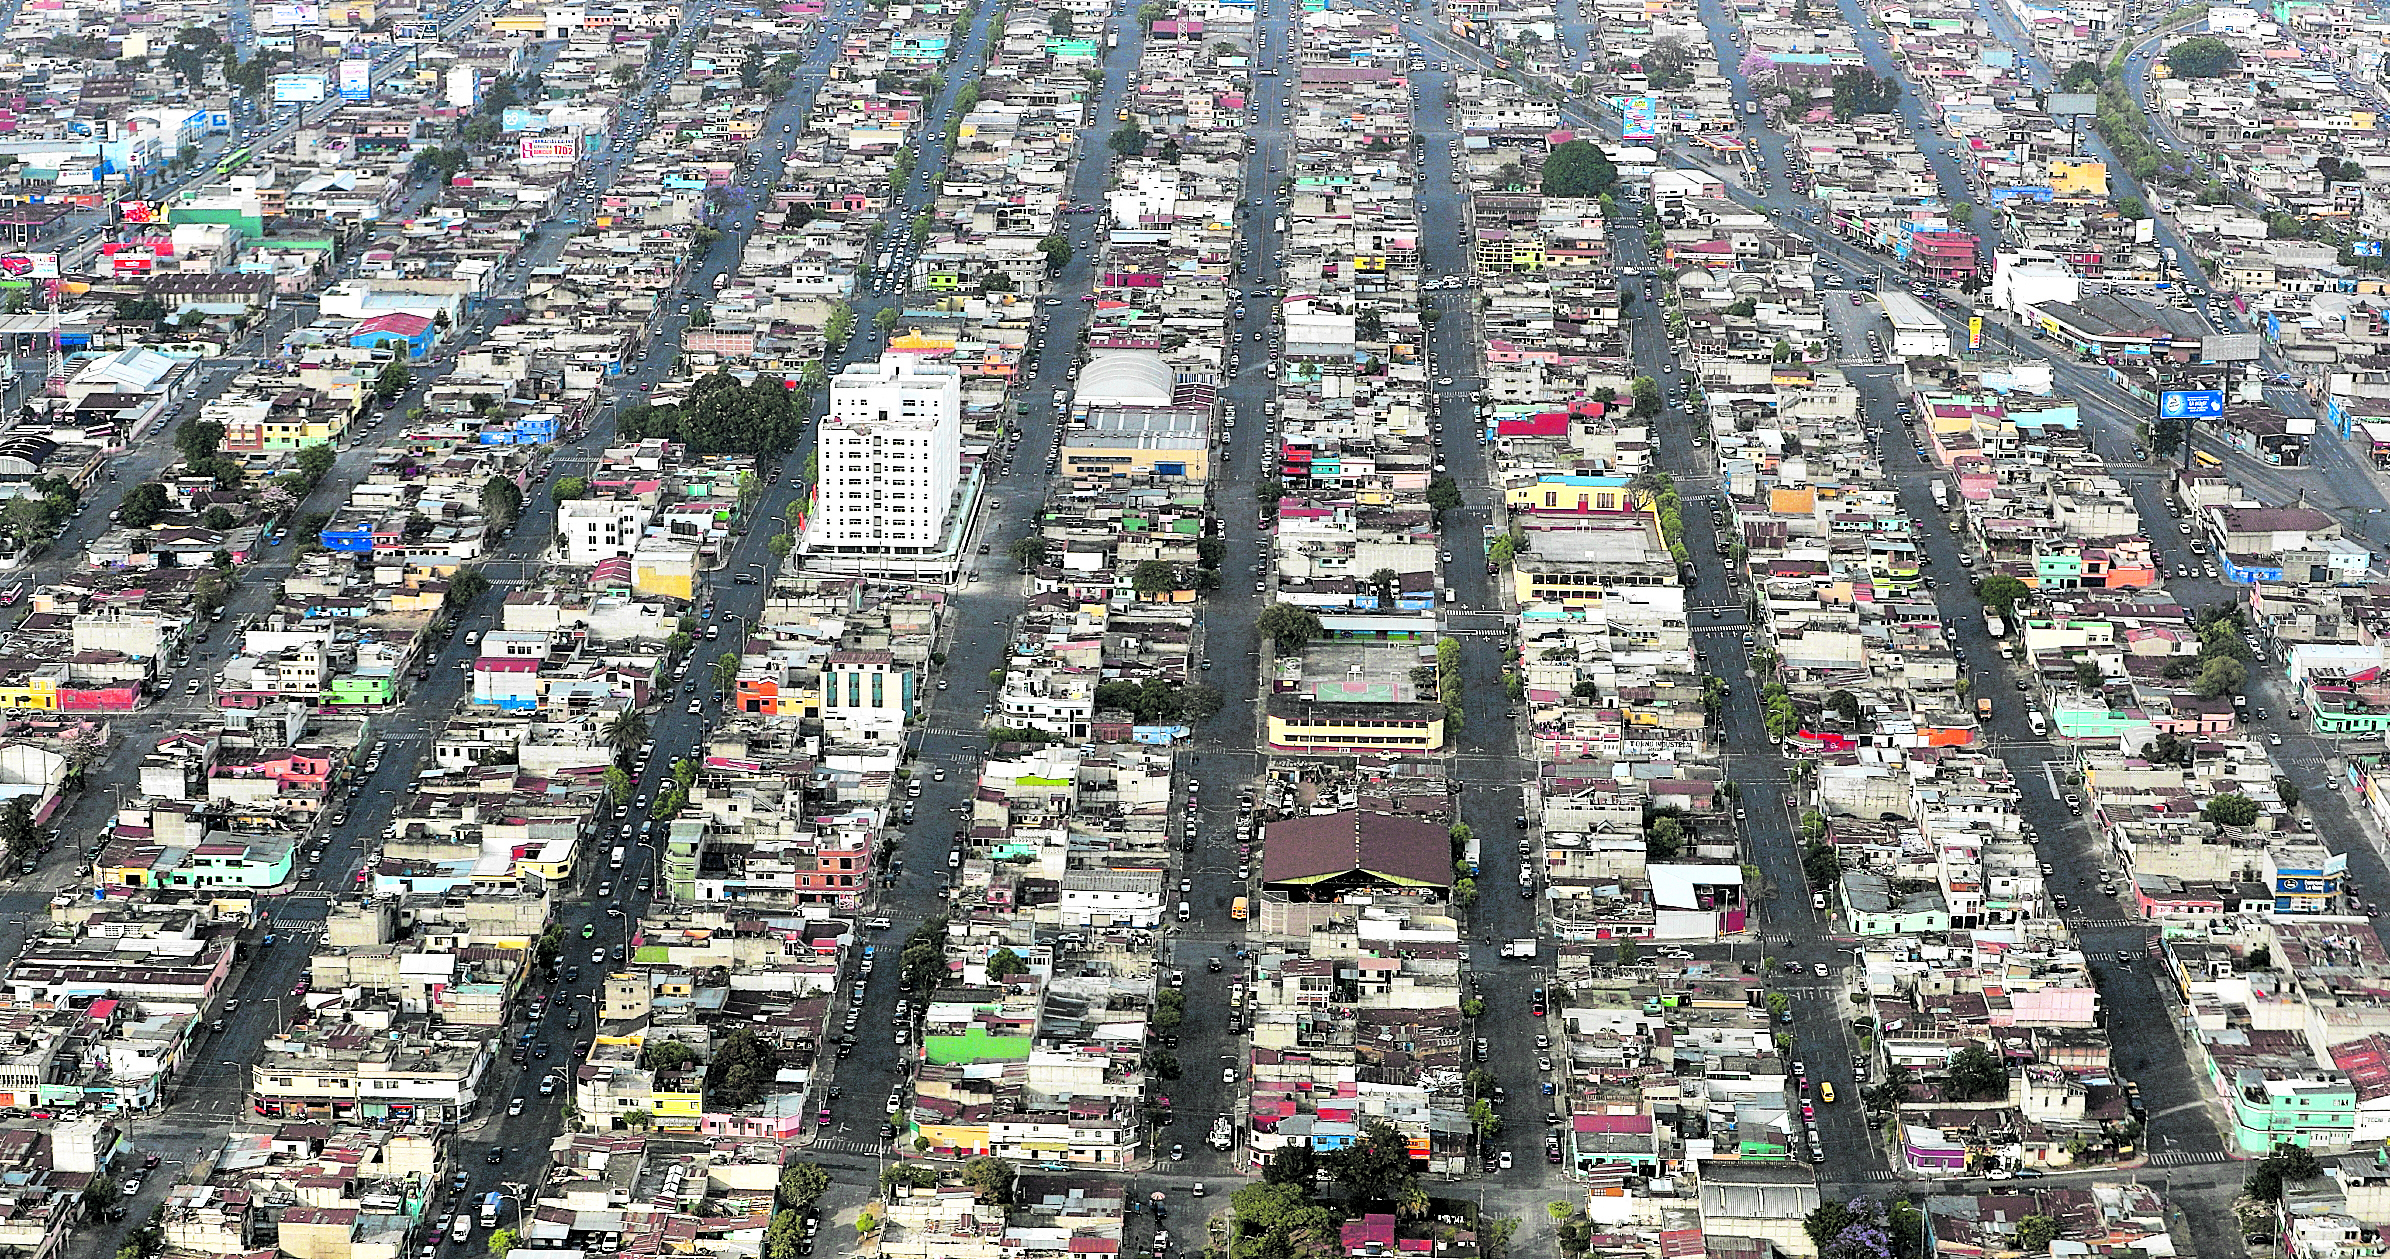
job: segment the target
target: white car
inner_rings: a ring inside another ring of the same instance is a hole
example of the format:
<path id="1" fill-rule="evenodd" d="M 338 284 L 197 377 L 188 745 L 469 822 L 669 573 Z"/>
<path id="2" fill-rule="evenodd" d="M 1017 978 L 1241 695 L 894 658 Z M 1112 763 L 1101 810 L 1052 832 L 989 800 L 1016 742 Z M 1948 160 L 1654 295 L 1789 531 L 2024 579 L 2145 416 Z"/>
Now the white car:
<path id="1" fill-rule="evenodd" d="M 1232 1085 L 1237 1082 L 1238 1076 L 1236 1069 L 1232 1067 L 1223 1067 L 1222 1076 L 1223 1083 Z"/>

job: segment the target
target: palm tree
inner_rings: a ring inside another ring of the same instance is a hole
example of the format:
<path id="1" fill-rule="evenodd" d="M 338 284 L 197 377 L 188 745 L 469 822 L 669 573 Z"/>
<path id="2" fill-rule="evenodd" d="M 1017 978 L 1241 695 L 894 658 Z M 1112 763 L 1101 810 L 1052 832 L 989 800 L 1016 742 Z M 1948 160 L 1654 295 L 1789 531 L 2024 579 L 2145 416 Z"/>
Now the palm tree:
<path id="1" fill-rule="evenodd" d="M 648 738 L 649 727 L 645 716 L 636 710 L 625 710 L 609 724 L 606 743 L 618 759 L 628 761 Z"/>
<path id="2" fill-rule="evenodd" d="M 1382 567 L 1371 573 L 1368 580 L 1377 595 L 1381 609 L 1391 606 L 1394 602 L 1396 589 L 1400 580 L 1399 575 L 1394 569 Z"/>

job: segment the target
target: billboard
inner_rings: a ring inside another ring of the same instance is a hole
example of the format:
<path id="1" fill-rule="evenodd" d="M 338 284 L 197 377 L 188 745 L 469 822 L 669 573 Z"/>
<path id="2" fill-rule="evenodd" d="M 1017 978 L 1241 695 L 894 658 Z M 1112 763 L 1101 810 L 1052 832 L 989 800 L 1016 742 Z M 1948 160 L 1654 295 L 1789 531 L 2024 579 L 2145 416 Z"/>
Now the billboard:
<path id="1" fill-rule="evenodd" d="M 519 140 L 518 159 L 527 162 L 551 161 L 572 162 L 578 157 L 578 143 L 569 136 L 558 139 L 548 139 L 525 135 Z"/>
<path id="2" fill-rule="evenodd" d="M 16 253 L 0 255 L 0 275 L 13 279 L 56 279 L 59 274 L 58 255 L 54 252 L 39 253 Z"/>
<path id="3" fill-rule="evenodd" d="M 124 200 L 116 203 L 120 222 L 135 224 L 146 224 L 155 221 L 159 217 L 155 203 L 139 200 Z"/>
<path id="4" fill-rule="evenodd" d="M 329 87 L 326 75 L 317 74 L 282 74 L 273 76 L 270 81 L 273 103 L 278 104 L 307 104 L 324 101 L 328 95 Z"/>
<path id="5" fill-rule="evenodd" d="M 1656 106 L 1652 95 L 1619 97 L 1619 107 L 1622 118 L 1622 138 L 1626 140 L 1649 140 L 1657 138 Z"/>
<path id="6" fill-rule="evenodd" d="M 2201 339 L 2202 360 L 2206 362 L 2240 362 L 2253 361 L 2259 358 L 2261 338 L 2255 333 L 2205 335 Z"/>
<path id="7" fill-rule="evenodd" d="M 2050 93 L 2045 98 L 2047 111 L 2054 116 L 2061 117 L 2097 115 L 2097 95 L 2089 93 Z"/>
<path id="8" fill-rule="evenodd" d="M 2224 404 L 2224 395 L 2222 390 L 2167 390 L 2160 393 L 2159 416 L 2166 419 L 2196 419 L 2221 417 Z"/>
<path id="9" fill-rule="evenodd" d="M 2352 255 L 2362 257 L 2383 257 L 2383 252 L 2381 241 L 2363 240 L 2351 242 L 2350 248 Z"/>
<path id="10" fill-rule="evenodd" d="M 342 100 L 357 103 L 370 102 L 373 92 L 372 61 L 361 58 L 343 59 L 338 66 L 338 92 Z"/>
<path id="11" fill-rule="evenodd" d="M 1970 350 L 1977 350 L 1982 347 L 1984 319 L 1979 315 L 1973 315 L 1968 322 L 1968 345 Z"/>
<path id="12" fill-rule="evenodd" d="M 439 27 L 436 22 L 413 22 L 398 24 L 394 29 L 394 42 L 405 44 L 437 43 L 440 38 Z"/>
<path id="13" fill-rule="evenodd" d="M 544 116 L 534 110 L 520 106 L 508 106 L 501 112 L 502 131 L 507 133 L 544 130 L 546 124 Z"/>
<path id="14" fill-rule="evenodd" d="M 256 22 L 257 26 L 274 28 L 291 27 L 316 27 L 322 25 L 322 15 L 317 5 L 306 0 L 285 0 L 267 6 Z"/>

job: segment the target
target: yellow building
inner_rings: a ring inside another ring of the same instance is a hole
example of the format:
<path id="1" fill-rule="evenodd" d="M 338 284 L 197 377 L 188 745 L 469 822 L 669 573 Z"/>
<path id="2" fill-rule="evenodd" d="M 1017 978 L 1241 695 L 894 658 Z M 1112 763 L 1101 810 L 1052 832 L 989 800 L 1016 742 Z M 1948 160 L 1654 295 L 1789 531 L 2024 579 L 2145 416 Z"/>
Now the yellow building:
<path id="1" fill-rule="evenodd" d="M 687 543 L 650 542 L 640 545 L 633 558 L 634 568 L 633 587 L 636 594 L 661 595 L 686 600 L 693 600 L 698 561 L 698 550 Z"/>
<path id="2" fill-rule="evenodd" d="M 1416 701 L 1370 702 L 1322 701 L 1295 695 L 1273 695 L 1266 724 L 1269 746 L 1276 751 L 1353 754 L 1372 752 L 1432 752 L 1441 750 L 1445 741 L 1445 711 L 1440 704 Z"/>

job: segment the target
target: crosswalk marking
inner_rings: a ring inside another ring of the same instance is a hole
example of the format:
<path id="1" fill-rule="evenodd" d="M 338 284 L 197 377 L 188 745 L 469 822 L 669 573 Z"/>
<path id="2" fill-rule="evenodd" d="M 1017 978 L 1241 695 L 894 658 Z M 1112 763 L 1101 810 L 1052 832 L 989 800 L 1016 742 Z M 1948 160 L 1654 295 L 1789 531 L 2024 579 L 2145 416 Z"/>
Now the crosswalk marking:
<path id="1" fill-rule="evenodd" d="M 882 1156 L 888 1151 L 885 1143 L 831 1138 L 821 1138 L 810 1143 L 808 1149 L 818 1152 L 851 1154 L 865 1156 Z"/>
<path id="2" fill-rule="evenodd" d="M 2149 1155 L 2147 1162 L 2153 1166 L 2178 1166 L 2229 1162 L 2229 1155 L 2220 1151 L 2202 1152 L 2165 1152 Z"/>

